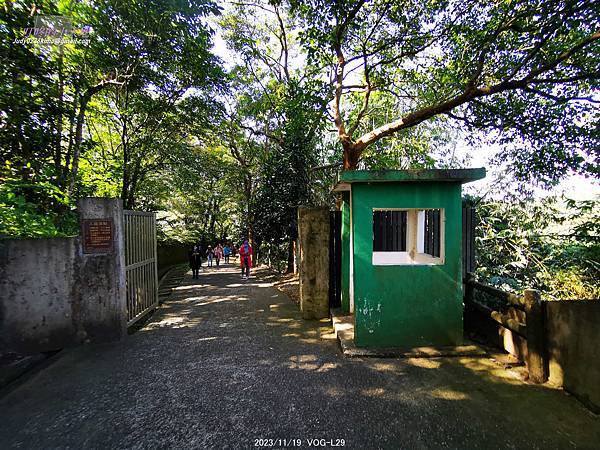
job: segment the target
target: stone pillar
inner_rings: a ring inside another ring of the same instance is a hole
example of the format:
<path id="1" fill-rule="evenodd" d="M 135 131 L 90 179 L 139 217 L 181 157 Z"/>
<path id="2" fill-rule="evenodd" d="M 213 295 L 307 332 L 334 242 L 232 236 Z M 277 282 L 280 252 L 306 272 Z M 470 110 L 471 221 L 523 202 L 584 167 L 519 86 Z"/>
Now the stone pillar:
<path id="1" fill-rule="evenodd" d="M 300 303 L 303 319 L 320 319 L 329 317 L 329 230 L 330 224 L 328 207 L 318 208 L 298 207 L 299 261 Z"/>
<path id="2" fill-rule="evenodd" d="M 78 208 L 81 225 L 80 262 L 78 270 L 79 282 L 74 284 L 72 298 L 75 303 L 79 298 L 79 308 L 73 303 L 73 314 L 78 316 L 74 322 L 78 324 L 77 336 L 81 341 L 102 342 L 118 340 L 127 335 L 127 328 L 124 227 L 122 199 L 84 198 L 79 201 Z"/>
<path id="3" fill-rule="evenodd" d="M 545 340 L 546 340 L 545 323 L 545 304 L 541 299 L 539 291 L 530 289 L 524 290 L 524 300 L 526 316 L 527 352 L 527 359 L 526 363 L 529 374 L 529 380 L 535 383 L 543 383 L 547 380 L 548 372 L 547 367 L 548 363 L 546 355 Z"/>

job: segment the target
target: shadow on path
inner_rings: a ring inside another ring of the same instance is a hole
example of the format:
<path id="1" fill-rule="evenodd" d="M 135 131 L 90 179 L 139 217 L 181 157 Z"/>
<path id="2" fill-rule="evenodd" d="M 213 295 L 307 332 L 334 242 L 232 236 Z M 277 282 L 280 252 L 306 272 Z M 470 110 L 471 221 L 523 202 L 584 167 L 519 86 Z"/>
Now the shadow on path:
<path id="1" fill-rule="evenodd" d="M 595 448 L 600 440 L 600 420 L 563 392 L 539 386 L 525 384 L 487 359 L 453 358 L 400 360 L 390 359 L 342 359 L 328 323 L 302 320 L 295 304 L 260 277 L 242 280 L 234 264 L 216 269 L 205 269 L 197 281 L 187 274 L 180 286 L 174 289 L 169 299 L 145 327 L 119 344 L 84 346 L 67 352 L 59 361 L 0 399 L 0 440 L 3 448 L 161 448 L 254 447 L 257 439 L 301 439 L 303 448 L 308 446 L 308 439 L 343 439 L 347 448 Z M 274 441 L 275 447 L 283 447 L 282 442 Z"/>

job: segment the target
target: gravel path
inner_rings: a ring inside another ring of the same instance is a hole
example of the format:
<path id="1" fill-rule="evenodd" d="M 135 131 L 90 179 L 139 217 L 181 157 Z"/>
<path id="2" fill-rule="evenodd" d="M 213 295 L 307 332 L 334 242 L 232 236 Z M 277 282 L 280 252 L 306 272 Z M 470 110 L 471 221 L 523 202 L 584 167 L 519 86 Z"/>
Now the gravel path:
<path id="1" fill-rule="evenodd" d="M 85 346 L 65 352 L 55 363 L 0 397 L 0 448 L 229 448 L 338 446 L 360 449 L 381 448 L 458 448 L 462 449 L 525 448 L 597 448 L 600 441 L 600 420 L 563 392 L 522 382 L 515 375 L 484 358 L 455 358 L 403 360 L 385 359 L 343 360 L 327 323 L 302 321 L 295 305 L 269 283 L 256 278 L 241 280 L 234 265 L 203 272 L 197 281 L 188 273 L 181 284 L 145 327 L 119 344 Z"/>

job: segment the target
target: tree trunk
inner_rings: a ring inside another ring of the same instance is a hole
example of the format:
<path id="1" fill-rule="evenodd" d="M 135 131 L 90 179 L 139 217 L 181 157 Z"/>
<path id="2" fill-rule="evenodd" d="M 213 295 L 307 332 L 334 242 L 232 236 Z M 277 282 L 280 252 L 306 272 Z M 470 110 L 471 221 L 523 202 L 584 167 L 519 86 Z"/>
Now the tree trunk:
<path id="1" fill-rule="evenodd" d="M 200 225 L 201 230 L 205 231 L 208 223 L 211 204 L 211 200 L 209 197 L 208 203 L 202 203 L 202 207 L 205 208 L 206 213 L 202 215 Z"/>
<path id="2" fill-rule="evenodd" d="M 134 176 L 129 184 L 128 191 L 126 195 L 123 199 L 125 209 L 134 209 L 136 201 L 135 195 L 137 188 L 137 186 L 139 179 L 138 175 L 134 173 Z"/>
<path id="3" fill-rule="evenodd" d="M 62 160 L 62 145 L 63 123 L 64 93 L 63 57 L 64 50 L 62 45 L 60 45 L 60 50 L 58 64 L 58 87 L 57 91 L 58 108 L 58 112 L 56 120 L 56 136 L 54 160 L 56 175 L 60 181 L 62 174 L 62 168 L 61 164 Z"/>
<path id="4" fill-rule="evenodd" d="M 294 239 L 290 239 L 288 243 L 288 252 L 286 274 L 293 273 L 294 273 L 294 269 L 295 253 L 294 248 L 295 244 L 295 240 Z"/>
<path id="5" fill-rule="evenodd" d="M 254 240 L 254 227 L 251 223 L 248 227 L 248 242 L 252 248 L 253 252 L 252 253 L 252 265 L 256 267 L 256 262 L 258 258 L 258 253 L 259 249 Z"/>
<path id="6" fill-rule="evenodd" d="M 83 129 L 85 121 L 85 116 L 89 102 L 93 96 L 102 90 L 107 83 L 102 82 L 88 88 L 85 93 L 81 95 L 79 103 L 79 110 L 77 114 L 75 130 L 75 137 L 73 143 L 71 174 L 68 190 L 69 195 L 73 194 L 76 178 L 78 173 L 79 161 L 81 151 L 81 147 L 83 139 Z"/>
<path id="7" fill-rule="evenodd" d="M 136 201 L 136 197 L 137 187 L 139 183 L 143 181 L 144 175 L 141 170 L 141 157 L 137 158 L 135 165 L 129 177 L 128 192 L 123 198 L 123 202 L 127 205 L 127 209 L 134 209 Z"/>
<path id="8" fill-rule="evenodd" d="M 361 151 L 360 151 L 352 146 L 344 146 L 343 157 L 343 170 L 355 170 L 358 168 L 358 164 L 360 160 Z"/>
<path id="9" fill-rule="evenodd" d="M 125 95 L 122 118 L 121 143 L 123 151 L 123 167 L 122 190 L 121 197 L 124 203 L 128 203 L 131 186 L 131 178 L 129 169 L 130 163 L 130 159 L 128 143 L 128 113 L 129 91 L 126 84 L 124 87 L 125 91 Z M 118 103 L 118 93 L 117 91 L 117 105 Z"/>
<path id="10" fill-rule="evenodd" d="M 64 162 L 62 169 L 61 180 L 61 187 L 65 189 L 68 188 L 69 178 L 70 173 L 71 157 L 72 153 L 74 144 L 74 140 L 76 116 L 76 109 L 75 104 L 69 109 L 68 118 L 69 124 L 67 148 L 65 153 Z M 74 98 L 78 98 L 79 92 L 76 90 L 73 96 Z"/>
<path id="11" fill-rule="evenodd" d="M 75 135 L 72 158 L 71 175 L 68 191 L 69 195 L 72 195 L 74 191 L 75 183 L 78 173 L 79 160 L 83 138 L 83 128 L 87 106 L 92 96 L 86 93 L 81 98 L 79 110 L 76 121 Z"/>
<path id="12" fill-rule="evenodd" d="M 246 222 L 248 233 L 248 239 L 249 243 L 253 248 L 255 250 L 252 257 L 252 262 L 255 266 L 257 262 L 257 249 L 255 249 L 254 229 L 254 225 L 253 221 L 254 217 L 252 209 L 252 179 L 250 174 L 246 174 L 244 178 L 244 193 L 246 204 L 247 209 L 246 218 Z"/>
<path id="13" fill-rule="evenodd" d="M 215 236 L 216 234 L 215 225 L 216 227 L 216 212 L 218 209 L 218 205 L 219 207 L 218 201 L 216 197 L 213 197 L 212 206 L 210 213 L 209 232 L 211 236 Z"/>

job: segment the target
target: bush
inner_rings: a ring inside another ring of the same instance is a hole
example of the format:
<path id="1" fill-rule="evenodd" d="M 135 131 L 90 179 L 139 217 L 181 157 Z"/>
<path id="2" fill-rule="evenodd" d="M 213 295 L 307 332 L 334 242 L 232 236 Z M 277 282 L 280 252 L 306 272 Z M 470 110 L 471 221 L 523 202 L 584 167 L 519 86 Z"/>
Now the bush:
<path id="1" fill-rule="evenodd" d="M 279 244 L 272 242 L 260 244 L 260 262 L 264 263 L 275 270 L 279 273 L 283 273 L 287 269 L 288 257 L 288 243 L 283 243 Z"/>
<path id="2" fill-rule="evenodd" d="M 477 256 L 477 268 L 476 273 L 481 280 L 505 290 L 519 292 L 525 288 L 539 289 L 547 299 L 583 299 L 600 298 L 600 287 L 597 281 L 600 277 L 600 243 L 597 231 L 598 202 L 588 202 L 558 201 L 554 198 L 538 202 L 489 202 L 478 206 L 479 225 L 476 233 Z"/>
<path id="3" fill-rule="evenodd" d="M 67 196 L 54 185 L 46 182 L 33 184 L 17 180 L 7 180 L 0 187 L 0 237 L 54 237 L 74 235 L 78 234 L 78 221 L 76 213 L 72 211 Z"/>

